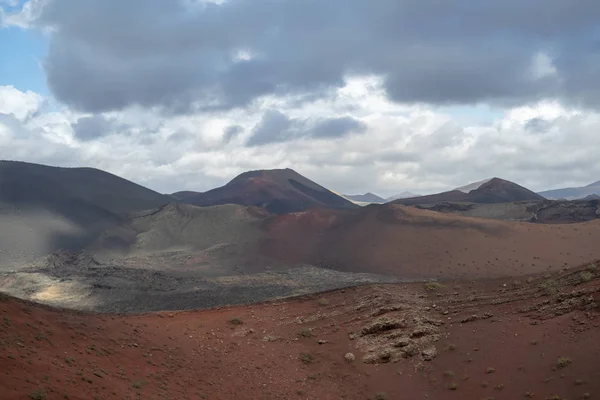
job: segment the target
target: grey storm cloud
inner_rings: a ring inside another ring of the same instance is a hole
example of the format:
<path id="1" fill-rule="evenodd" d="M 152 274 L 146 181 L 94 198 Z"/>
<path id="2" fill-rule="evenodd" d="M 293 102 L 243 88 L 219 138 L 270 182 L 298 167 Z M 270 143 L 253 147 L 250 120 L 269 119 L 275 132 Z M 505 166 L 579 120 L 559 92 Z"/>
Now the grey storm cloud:
<path id="1" fill-rule="evenodd" d="M 291 118 L 279 111 L 275 110 L 268 110 L 263 116 L 260 122 L 254 127 L 252 136 L 247 142 L 247 146 L 257 146 L 272 143 L 277 143 L 300 138 L 332 138 L 341 137 L 351 133 L 363 133 L 366 129 L 366 125 L 360 121 L 350 117 L 339 117 L 312 119 L 307 119 Z"/>
<path id="2" fill-rule="evenodd" d="M 382 77 L 387 95 L 395 102 L 441 104 L 474 104 L 479 103 L 518 104 L 543 98 L 559 98 L 582 106 L 595 107 L 600 106 L 600 60 L 598 56 L 600 3 L 596 0 L 565 1 L 559 0 L 452 2 L 437 0 L 229 0 L 221 3 L 153 0 L 133 1 L 111 0 L 50 0 L 36 23 L 41 27 L 53 27 L 45 68 L 51 90 L 59 100 L 77 109 L 92 112 L 116 110 L 132 105 L 157 106 L 168 112 L 181 113 L 201 109 L 226 109 L 244 106 L 263 95 L 309 94 L 311 98 L 325 95 L 342 84 L 347 74 L 374 74 Z M 553 65 L 533 67 L 536 54 L 545 53 Z"/>
<path id="3" fill-rule="evenodd" d="M 102 115 L 94 115 L 96 116 L 84 117 L 79 118 L 76 122 L 71 125 L 75 135 L 79 140 L 87 141 L 99 138 L 108 135 L 113 127 L 113 124 Z"/>

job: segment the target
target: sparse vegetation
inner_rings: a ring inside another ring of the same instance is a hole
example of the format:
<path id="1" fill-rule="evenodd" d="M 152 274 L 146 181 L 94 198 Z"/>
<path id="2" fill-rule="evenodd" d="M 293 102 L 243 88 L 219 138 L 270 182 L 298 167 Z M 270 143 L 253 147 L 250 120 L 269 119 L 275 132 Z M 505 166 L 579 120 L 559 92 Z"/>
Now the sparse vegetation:
<path id="1" fill-rule="evenodd" d="M 438 282 L 430 281 L 432 282 L 429 282 L 425 283 L 424 288 L 425 286 L 425 290 L 430 291 L 437 291 L 444 287 L 443 286 L 443 285 Z"/>
<path id="2" fill-rule="evenodd" d="M 557 361 L 556 366 L 561 369 L 565 368 L 572 363 L 572 360 L 570 358 L 564 357 L 560 357 Z"/>
<path id="3" fill-rule="evenodd" d="M 243 320 L 239 318 L 234 318 L 230 320 L 229 319 L 229 323 L 233 325 L 241 325 L 243 324 Z"/>
<path id="4" fill-rule="evenodd" d="M 30 399 L 35 400 L 41 400 L 45 399 L 45 393 L 41 390 L 37 390 L 29 394 Z"/>
<path id="5" fill-rule="evenodd" d="M 314 362 L 314 356 L 308 353 L 300 353 L 299 358 L 299 360 L 303 362 L 305 364 L 309 364 L 313 362 Z"/>
<path id="6" fill-rule="evenodd" d="M 583 282 L 587 282 L 591 281 L 594 277 L 594 273 L 591 272 L 586 270 L 587 271 L 581 271 L 579 275 L 580 281 Z"/>
<path id="7" fill-rule="evenodd" d="M 447 377 L 454 377 L 455 375 L 456 374 L 452 371 L 448 370 L 444 372 L 444 376 Z"/>
<path id="8" fill-rule="evenodd" d="M 489 367 L 486 369 L 486 373 L 489 374 L 494 373 L 496 371 L 495 368 L 491 367 Z"/>
<path id="9" fill-rule="evenodd" d="M 499 390 L 499 391 L 504 389 L 504 384 L 498 384 L 495 386 L 494 387 L 495 390 Z"/>
<path id="10" fill-rule="evenodd" d="M 323 306 L 328 306 L 330 303 L 328 299 L 322 298 L 317 301 L 318 305 Z"/>
<path id="11" fill-rule="evenodd" d="M 144 385 L 145 387 L 146 382 L 142 380 L 140 381 L 135 382 L 131 385 L 136 389 L 141 389 Z"/>
<path id="12" fill-rule="evenodd" d="M 374 400 L 388 400 L 388 398 L 386 394 L 381 392 L 375 395 Z"/>
<path id="13" fill-rule="evenodd" d="M 457 390 L 458 388 L 458 384 L 456 383 L 451 383 L 448 385 L 448 389 L 453 390 Z"/>
<path id="14" fill-rule="evenodd" d="M 587 269 L 587 271 L 592 273 L 596 273 L 598 269 L 598 266 L 596 264 L 592 263 L 593 264 L 589 264 L 586 269 Z"/>

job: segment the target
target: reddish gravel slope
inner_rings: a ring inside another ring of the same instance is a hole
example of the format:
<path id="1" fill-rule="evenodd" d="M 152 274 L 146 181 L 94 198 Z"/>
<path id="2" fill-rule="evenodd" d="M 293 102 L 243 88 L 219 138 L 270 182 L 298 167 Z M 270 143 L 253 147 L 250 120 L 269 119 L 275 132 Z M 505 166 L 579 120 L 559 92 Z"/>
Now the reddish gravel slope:
<path id="1" fill-rule="evenodd" d="M 316 210 L 280 216 L 266 221 L 265 226 L 270 238 L 263 242 L 261 251 L 266 255 L 288 263 L 303 262 L 345 271 L 380 273 L 410 278 L 483 278 L 520 275 L 557 270 L 566 265 L 575 266 L 588 260 L 600 258 L 600 220 L 576 224 L 549 225 L 471 218 L 396 205 L 368 206 L 360 210 L 349 212 L 326 210 Z"/>
<path id="2" fill-rule="evenodd" d="M 417 284 L 362 287 L 274 303 L 207 311 L 153 314 L 134 316 L 79 314 L 42 307 L 7 298 L 0 300 L 0 391 L 2 399 L 352 399 L 575 399 L 594 398 L 600 394 L 598 330 L 600 326 L 600 275 L 596 266 L 586 265 L 578 269 L 516 281 L 512 279 L 477 282 L 451 281 L 442 286 Z M 345 361 L 346 353 L 354 354 L 354 360 Z"/>

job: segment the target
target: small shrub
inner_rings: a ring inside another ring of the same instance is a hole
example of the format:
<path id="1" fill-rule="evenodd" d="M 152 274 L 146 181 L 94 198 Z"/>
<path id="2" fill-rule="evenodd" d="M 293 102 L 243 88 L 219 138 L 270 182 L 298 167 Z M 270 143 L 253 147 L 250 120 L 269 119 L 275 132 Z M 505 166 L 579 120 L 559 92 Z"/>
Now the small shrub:
<path id="1" fill-rule="evenodd" d="M 494 387 L 495 390 L 499 390 L 499 391 L 504 389 L 504 384 L 499 384 L 495 386 Z"/>
<path id="2" fill-rule="evenodd" d="M 30 399 L 35 400 L 43 400 L 45 397 L 45 393 L 41 390 L 36 390 L 38 391 L 33 392 L 29 395 Z"/>
<path id="3" fill-rule="evenodd" d="M 582 282 L 587 282 L 591 281 L 594 277 L 594 273 L 593 273 L 589 271 L 581 271 L 579 275 L 581 283 Z"/>
<path id="4" fill-rule="evenodd" d="M 481 385 L 482 388 L 487 388 L 489 385 L 490 384 L 486 381 L 482 381 L 480 385 Z"/>
<path id="5" fill-rule="evenodd" d="M 230 320 L 229 323 L 233 325 L 242 325 L 243 323 L 243 321 L 239 318 L 234 318 Z"/>
<path id="6" fill-rule="evenodd" d="M 142 380 L 143 381 L 140 381 L 134 382 L 132 386 L 136 389 L 141 389 L 146 383 L 146 382 Z"/>
<path id="7" fill-rule="evenodd" d="M 386 394 L 382 392 L 375 394 L 374 400 L 388 400 L 388 398 Z"/>
<path id="8" fill-rule="evenodd" d="M 430 291 L 435 291 L 439 290 L 444 287 L 440 283 L 432 281 L 433 282 L 429 282 L 425 283 L 424 288 L 425 286 L 425 290 Z"/>
<path id="9" fill-rule="evenodd" d="M 457 390 L 458 388 L 458 384 L 456 383 L 451 383 L 448 385 L 448 389 L 453 390 Z"/>
<path id="10" fill-rule="evenodd" d="M 566 357 L 562 357 L 558 358 L 556 366 L 561 369 L 566 367 L 572 363 L 572 360 Z"/>
<path id="11" fill-rule="evenodd" d="M 322 298 L 317 301 L 318 305 L 323 306 L 328 306 L 330 303 L 328 299 Z"/>
<path id="12" fill-rule="evenodd" d="M 313 362 L 314 361 L 314 357 L 311 354 L 307 353 L 300 353 L 299 358 L 299 360 L 303 362 L 305 364 L 309 364 Z"/>
<path id="13" fill-rule="evenodd" d="M 588 270 L 586 271 L 593 273 L 597 272 L 598 268 L 596 264 L 592 263 L 593 264 L 589 264 L 586 269 Z"/>
<path id="14" fill-rule="evenodd" d="M 454 377 L 455 375 L 453 371 L 448 370 L 444 372 L 444 376 L 447 377 Z"/>
<path id="15" fill-rule="evenodd" d="M 536 395 L 532 392 L 529 391 L 525 392 L 524 397 L 529 398 L 534 398 L 535 396 Z"/>
<path id="16" fill-rule="evenodd" d="M 486 373 L 489 374 L 493 373 L 495 372 L 495 368 L 491 367 L 489 367 L 486 369 Z"/>

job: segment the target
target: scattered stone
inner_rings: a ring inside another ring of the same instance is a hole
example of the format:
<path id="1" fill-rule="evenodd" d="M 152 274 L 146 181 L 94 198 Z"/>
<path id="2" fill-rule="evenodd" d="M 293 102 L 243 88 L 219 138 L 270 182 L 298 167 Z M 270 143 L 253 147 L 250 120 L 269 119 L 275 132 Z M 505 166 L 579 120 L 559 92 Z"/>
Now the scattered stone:
<path id="1" fill-rule="evenodd" d="M 326 340 L 319 340 L 318 343 L 320 345 L 328 343 L 328 341 Z"/>
<path id="2" fill-rule="evenodd" d="M 437 348 L 434 346 L 432 346 L 425 349 L 421 352 L 421 355 L 424 361 L 432 361 L 437 355 Z"/>
<path id="3" fill-rule="evenodd" d="M 420 352 L 419 351 L 418 347 L 414 344 L 410 344 L 400 349 L 402 350 L 401 351 L 402 357 L 407 358 L 411 358 L 418 354 Z"/>
<path id="4" fill-rule="evenodd" d="M 475 321 L 479 319 L 480 319 L 479 316 L 476 315 L 472 315 L 461 319 L 459 322 L 462 323 L 466 323 Z"/>
<path id="5" fill-rule="evenodd" d="M 347 362 L 353 362 L 355 359 L 356 358 L 354 354 L 349 352 L 345 354 L 344 358 L 346 361 Z"/>
<path id="6" fill-rule="evenodd" d="M 361 336 L 383 332 L 390 330 L 401 328 L 405 328 L 407 326 L 405 320 L 394 319 L 386 317 L 382 317 L 377 320 L 371 324 L 365 327 L 361 331 Z"/>
<path id="7" fill-rule="evenodd" d="M 411 344 L 411 339 L 407 337 L 403 337 L 398 340 L 398 341 L 394 343 L 394 347 L 405 347 Z"/>

